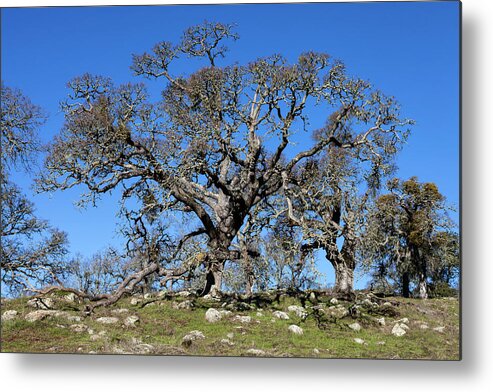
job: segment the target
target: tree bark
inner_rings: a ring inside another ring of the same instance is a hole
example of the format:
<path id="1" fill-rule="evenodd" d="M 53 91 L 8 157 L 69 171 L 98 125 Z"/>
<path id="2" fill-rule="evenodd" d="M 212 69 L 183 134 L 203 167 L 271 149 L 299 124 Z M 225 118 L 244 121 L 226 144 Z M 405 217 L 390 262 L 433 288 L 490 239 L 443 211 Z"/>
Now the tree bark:
<path id="1" fill-rule="evenodd" d="M 212 262 L 209 266 L 206 275 L 206 283 L 204 288 L 199 295 L 204 296 L 209 294 L 213 296 L 219 295 L 222 283 L 223 263 L 219 262 Z"/>
<path id="2" fill-rule="evenodd" d="M 346 294 L 353 294 L 354 276 L 354 270 L 349 264 L 344 262 L 341 262 L 334 265 L 335 271 L 335 284 L 334 288 L 337 293 Z"/>
<path id="3" fill-rule="evenodd" d="M 424 274 L 420 274 L 419 277 L 419 298 L 422 299 L 427 299 L 428 297 L 428 289 L 427 284 L 426 277 Z"/>
<path id="4" fill-rule="evenodd" d="M 410 296 L 410 289 L 409 291 L 410 279 L 409 274 L 408 272 L 404 272 L 402 276 L 402 296 L 405 298 L 409 298 Z"/>

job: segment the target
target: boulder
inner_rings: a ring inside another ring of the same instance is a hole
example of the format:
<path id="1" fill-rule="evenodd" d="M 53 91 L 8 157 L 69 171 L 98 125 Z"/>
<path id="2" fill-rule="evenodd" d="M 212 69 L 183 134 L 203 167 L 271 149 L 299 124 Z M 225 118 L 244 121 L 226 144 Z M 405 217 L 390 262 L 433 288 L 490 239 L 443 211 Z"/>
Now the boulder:
<path id="1" fill-rule="evenodd" d="M 441 333 L 444 333 L 445 328 L 444 326 L 441 326 L 433 328 L 433 332 L 434 331 Z"/>
<path id="2" fill-rule="evenodd" d="M 305 318 L 307 315 L 308 314 L 304 308 L 300 306 L 294 305 L 292 305 L 288 307 L 288 311 L 290 312 L 294 312 L 296 315 L 297 316 L 301 318 Z"/>
<path id="3" fill-rule="evenodd" d="M 342 305 L 338 305 L 336 306 L 332 306 L 327 309 L 326 313 L 327 315 L 336 319 L 341 319 L 345 317 L 349 314 L 348 310 L 343 306 Z"/>
<path id="4" fill-rule="evenodd" d="M 288 330 L 292 333 L 296 334 L 297 335 L 302 335 L 303 333 L 303 329 L 300 327 L 296 325 L 290 325 L 288 328 Z"/>
<path id="5" fill-rule="evenodd" d="M 13 320 L 17 317 L 18 313 L 16 310 L 7 310 L 2 314 L 1 319 L 2 322 Z"/>
<path id="6" fill-rule="evenodd" d="M 213 308 L 210 308 L 206 311 L 205 316 L 206 320 L 211 323 L 214 323 L 222 319 L 222 315 L 218 310 Z"/>
<path id="7" fill-rule="evenodd" d="M 190 347 L 194 341 L 201 340 L 205 339 L 205 335 L 200 331 L 196 330 L 194 330 L 185 335 L 182 339 L 182 345 L 186 347 Z"/>
<path id="8" fill-rule="evenodd" d="M 273 316 L 279 319 L 288 320 L 289 320 L 289 317 L 287 313 L 280 311 L 274 311 L 273 314 Z"/>
<path id="9" fill-rule="evenodd" d="M 69 326 L 70 330 L 71 330 L 78 333 L 84 332 L 88 330 L 88 327 L 86 325 L 82 324 L 74 324 Z"/>
<path id="10" fill-rule="evenodd" d="M 36 309 L 47 310 L 53 309 L 55 305 L 55 303 L 54 299 L 50 298 L 33 298 L 27 301 L 27 305 Z"/>
<path id="11" fill-rule="evenodd" d="M 236 344 L 232 342 L 228 339 L 221 339 L 220 343 L 224 345 L 230 346 L 234 346 Z"/>
<path id="12" fill-rule="evenodd" d="M 137 305 L 143 301 L 141 300 L 143 299 L 134 297 L 130 300 L 130 304 L 134 306 Z"/>
<path id="13" fill-rule="evenodd" d="M 188 310 L 192 309 L 193 305 L 193 302 L 190 300 L 184 300 L 186 301 L 178 302 L 174 302 L 171 306 L 175 309 L 183 309 Z"/>
<path id="14" fill-rule="evenodd" d="M 365 341 L 363 339 L 359 338 L 355 338 L 353 339 L 355 343 L 360 344 L 365 344 Z"/>
<path id="15" fill-rule="evenodd" d="M 376 319 L 377 323 L 381 326 L 385 326 L 386 325 L 385 320 L 385 318 L 383 317 L 379 318 Z"/>
<path id="16" fill-rule="evenodd" d="M 406 329 L 408 329 L 407 325 L 406 325 L 402 323 L 396 323 L 393 328 L 392 330 L 392 334 L 396 336 L 400 337 L 406 334 Z"/>
<path id="17" fill-rule="evenodd" d="M 124 321 L 124 325 L 128 327 L 136 327 L 137 325 L 140 321 L 139 317 L 135 315 L 131 315 L 133 316 L 128 316 Z"/>
<path id="18" fill-rule="evenodd" d="M 337 298 L 330 298 L 332 299 L 328 302 L 332 305 L 337 305 L 339 302 Z"/>
<path id="19" fill-rule="evenodd" d="M 360 324 L 356 322 L 355 323 L 349 324 L 348 327 L 353 330 L 357 332 L 361 330 L 362 328 Z"/>
<path id="20" fill-rule="evenodd" d="M 246 351 L 247 354 L 255 356 L 265 356 L 265 351 L 258 349 L 251 348 Z"/>
<path id="21" fill-rule="evenodd" d="M 49 310 L 39 310 L 28 313 L 25 317 L 25 320 L 31 322 L 40 321 L 47 318 L 55 317 L 59 317 L 64 318 L 69 321 L 81 322 L 81 318 L 79 316 L 75 316 L 63 311 Z"/>
<path id="22" fill-rule="evenodd" d="M 119 319 L 115 317 L 100 317 L 95 320 L 95 321 L 102 324 L 115 324 L 119 322 Z"/>
<path id="23" fill-rule="evenodd" d="M 236 315 L 233 319 L 233 321 L 236 321 L 242 323 L 249 323 L 251 322 L 251 318 L 250 316 L 246 316 Z"/>
<path id="24" fill-rule="evenodd" d="M 63 296 L 64 301 L 70 303 L 74 303 L 78 300 L 78 296 L 74 293 L 69 293 Z"/>

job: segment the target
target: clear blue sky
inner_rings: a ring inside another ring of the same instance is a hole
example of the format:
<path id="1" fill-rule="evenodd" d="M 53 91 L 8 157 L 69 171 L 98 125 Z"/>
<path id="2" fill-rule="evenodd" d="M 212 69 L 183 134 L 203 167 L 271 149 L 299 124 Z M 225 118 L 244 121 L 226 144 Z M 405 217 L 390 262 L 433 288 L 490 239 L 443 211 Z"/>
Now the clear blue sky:
<path id="1" fill-rule="evenodd" d="M 19 88 L 49 114 L 49 120 L 40 131 L 42 141 L 47 142 L 58 132 L 64 120 L 58 103 L 67 96 L 66 82 L 73 77 L 87 72 L 109 76 L 117 83 L 142 80 L 133 77 L 129 68 L 132 53 L 141 53 L 151 48 L 156 42 L 164 40 L 176 41 L 186 27 L 208 20 L 237 24 L 240 40 L 231 44 L 227 61 L 244 63 L 259 57 L 279 52 L 293 62 L 302 51 L 312 50 L 326 52 L 343 61 L 351 74 L 367 79 L 386 94 L 395 96 L 401 105 L 404 116 L 416 120 L 411 137 L 398 159 L 399 177 L 406 178 L 416 174 L 421 181 L 434 181 L 450 204 L 459 206 L 459 3 L 454 1 L 430 2 L 293 4 L 265 5 L 171 6 L 23 8 L 2 9 L 1 22 L 2 79 L 6 85 Z M 33 179 L 25 174 L 18 174 L 14 178 L 36 204 L 38 215 L 68 233 L 71 252 L 90 255 L 111 243 L 119 244 L 115 229 L 118 195 L 104 197 L 97 208 L 77 209 L 72 205 L 83 189 L 36 195 L 29 189 Z M 329 282 L 333 282 L 333 273 L 322 259 L 321 268 L 327 274 Z M 314 114 L 311 124 L 323 123 L 326 114 Z M 157 96 L 160 82 L 148 82 L 149 89 Z M 355 285 L 360 288 L 367 280 L 363 278 Z"/>

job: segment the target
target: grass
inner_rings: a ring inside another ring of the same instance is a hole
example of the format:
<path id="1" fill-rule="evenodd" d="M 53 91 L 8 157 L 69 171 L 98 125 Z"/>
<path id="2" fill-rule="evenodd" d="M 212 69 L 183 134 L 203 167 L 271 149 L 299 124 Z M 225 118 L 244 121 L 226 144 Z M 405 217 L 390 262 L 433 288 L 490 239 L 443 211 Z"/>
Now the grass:
<path id="1" fill-rule="evenodd" d="M 27 298 L 3 301 L 2 314 L 7 310 L 16 310 L 19 314 L 14 320 L 2 322 L 1 335 L 1 352 L 76 353 L 119 353 L 165 355 L 234 356 L 251 355 L 246 352 L 252 348 L 263 350 L 266 356 L 273 357 L 360 358 L 459 360 L 459 304 L 457 299 L 449 298 L 423 300 L 395 298 L 384 299 L 393 302 L 394 315 L 385 317 L 385 326 L 380 326 L 376 320 L 380 307 L 375 310 L 361 308 L 362 314 L 356 320 L 349 316 L 319 327 L 314 317 L 310 316 L 304 320 L 291 313 L 289 321 L 272 317 L 272 310 L 286 310 L 290 304 L 301 305 L 296 298 L 284 297 L 261 310 L 262 315 L 257 314 L 258 309 L 240 312 L 236 311 L 215 323 L 205 321 L 205 312 L 210 307 L 221 308 L 221 303 L 193 299 L 196 306 L 191 309 L 175 309 L 176 304 L 187 299 L 177 298 L 158 300 L 144 307 L 130 304 L 129 297 L 106 309 L 98 308 L 94 314 L 78 323 L 87 326 L 88 330 L 75 333 L 70 326 L 75 323 L 63 317 L 55 317 L 33 322 L 25 321 L 24 316 L 35 309 L 26 305 Z M 409 331 L 402 337 L 394 336 L 391 332 L 395 323 L 402 318 L 408 318 Z M 182 345 L 182 338 L 192 330 L 200 330 L 206 339 L 194 341 L 189 347 Z M 120 319 L 119 323 L 109 325 L 98 323 L 96 318 L 110 315 Z M 140 320 L 136 327 L 126 327 L 122 321 L 130 315 L 137 315 Z M 236 314 L 250 316 L 252 320 L 249 324 L 232 320 Z M 304 329 L 303 335 L 295 335 L 287 329 L 293 323 Z M 350 329 L 348 324 L 359 322 L 363 329 L 357 332 Z M 116 314 L 112 311 L 118 308 L 129 309 L 126 313 Z M 354 338 L 364 339 L 364 344 L 355 343 Z M 435 331 L 434 327 L 445 327 L 443 332 Z M 71 314 L 81 316 L 82 312 L 66 311 Z M 427 329 L 420 328 L 421 324 L 429 325 Z M 227 338 L 231 344 L 220 341 Z M 352 304 L 342 303 L 347 308 Z M 233 332 L 233 338 L 226 337 Z M 331 298 L 323 298 L 324 303 Z"/>

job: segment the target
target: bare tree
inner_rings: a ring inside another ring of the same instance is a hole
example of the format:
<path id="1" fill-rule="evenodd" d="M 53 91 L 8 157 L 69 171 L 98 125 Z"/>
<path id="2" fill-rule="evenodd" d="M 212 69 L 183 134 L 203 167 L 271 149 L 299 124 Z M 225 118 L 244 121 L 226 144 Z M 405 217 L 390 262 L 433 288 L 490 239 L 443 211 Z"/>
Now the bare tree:
<path id="1" fill-rule="evenodd" d="M 250 210 L 263 200 L 279 191 L 284 181 L 300 163 L 334 145 L 342 149 L 356 149 L 362 157 L 377 154 L 402 132 L 409 122 L 400 119 L 395 101 L 372 89 L 369 83 L 348 76 L 342 63 L 331 59 L 327 54 L 308 52 L 301 55 L 296 63 L 290 64 L 280 55 L 258 59 L 246 65 L 218 66 L 226 54 L 225 39 L 238 39 L 231 26 L 218 23 L 206 23 L 188 29 L 179 43 L 160 42 L 148 53 L 134 56 L 132 68 L 137 75 L 162 79 L 164 83 L 163 100 L 157 104 L 150 104 L 143 84 L 127 84 L 116 88 L 107 78 L 84 75 L 69 82 L 72 93 L 65 105 L 66 124 L 49 149 L 44 172 L 38 183 L 41 190 L 52 191 L 84 184 L 88 190 L 86 201 L 95 201 L 98 195 L 124 186 L 126 196 L 144 197 L 139 191 L 143 186 L 152 192 L 155 202 L 160 208 L 190 214 L 198 221 L 199 227 L 184 238 L 207 235 L 208 254 L 203 263 L 208 271 L 202 295 L 220 289 L 223 266 L 226 261 L 241 259 L 241 252 L 231 247 Z M 308 131 L 308 113 L 315 104 L 318 110 L 332 113 L 324 129 L 314 130 L 318 136 L 310 147 L 292 151 L 293 135 L 304 129 Z M 199 58 L 199 69 L 189 75 L 175 76 L 172 70 L 184 58 Z M 357 125 L 348 131 L 349 122 Z"/>
<path id="2" fill-rule="evenodd" d="M 68 270 L 65 259 L 67 241 L 66 234 L 49 226 L 47 222 L 36 217 L 34 206 L 9 178 L 10 171 L 17 168 L 27 171 L 31 169 L 39 148 L 39 142 L 36 129 L 44 123 L 45 117 L 40 108 L 34 104 L 18 90 L 5 86 L 2 82 L 0 94 L 0 131 L 1 151 L 0 174 L 0 204 L 1 208 L 0 235 L 1 240 L 0 253 L 0 261 L 2 290 L 15 294 L 37 290 L 40 285 L 59 283 Z"/>

